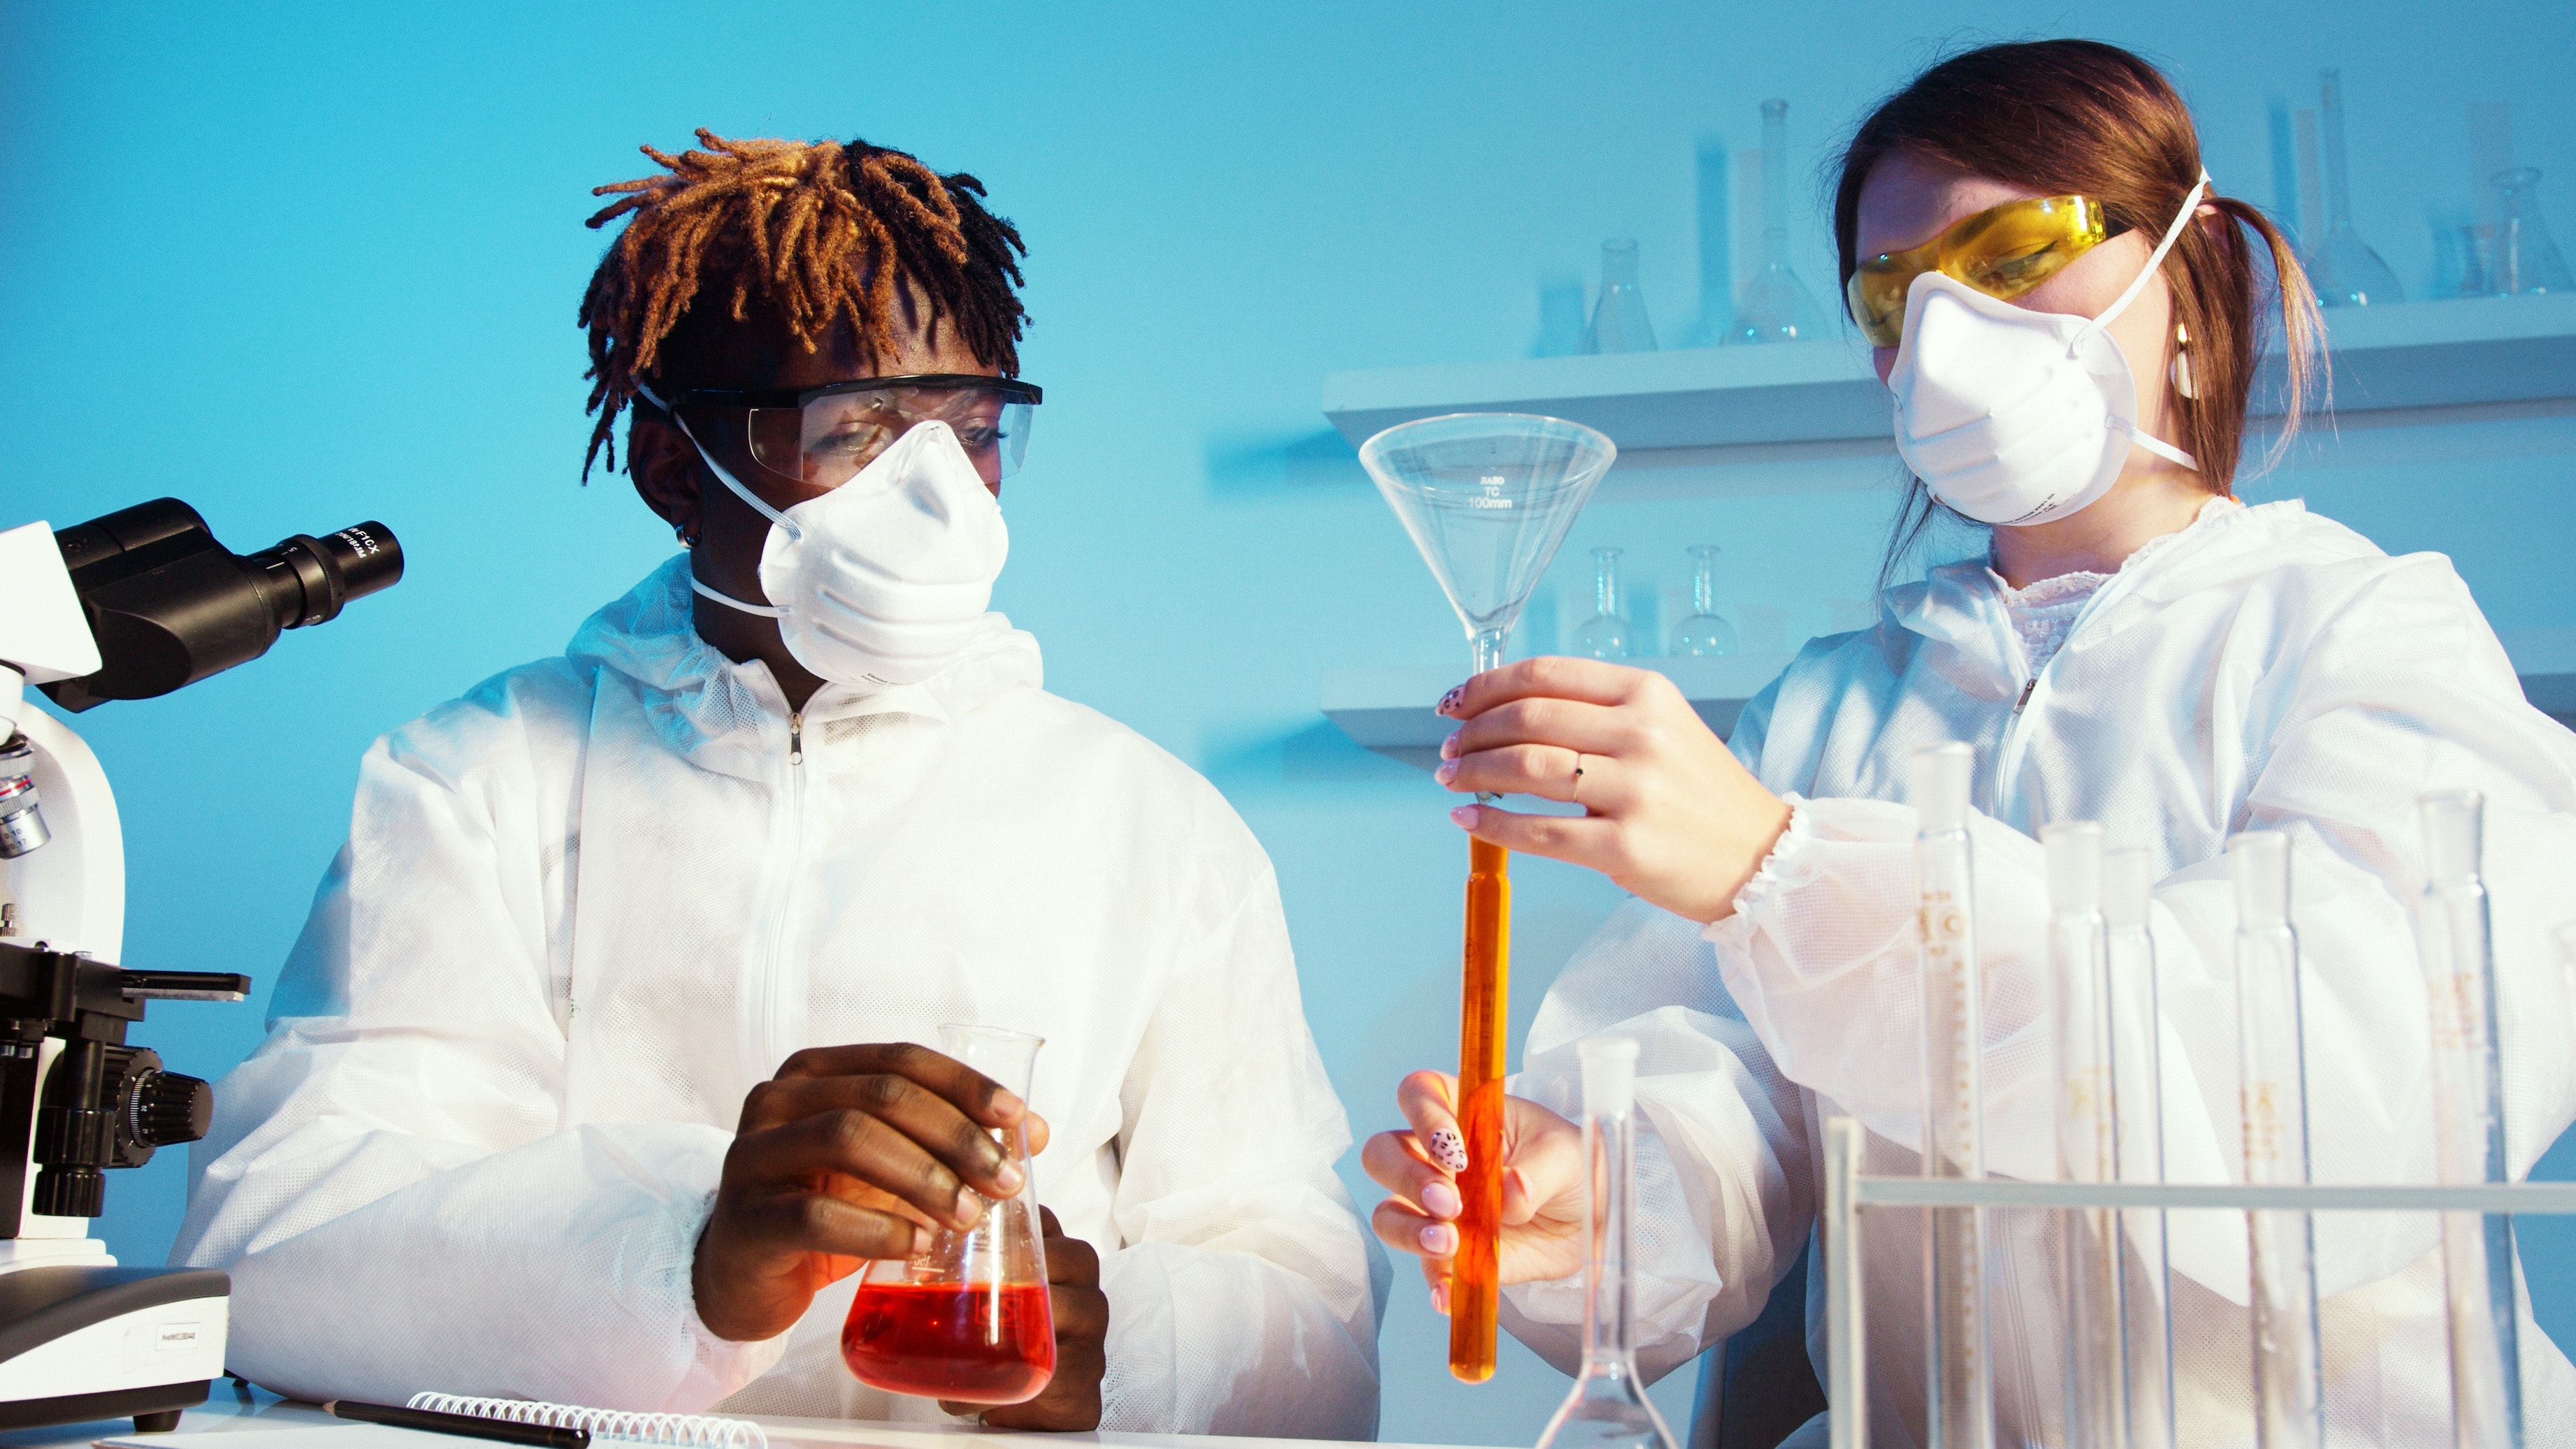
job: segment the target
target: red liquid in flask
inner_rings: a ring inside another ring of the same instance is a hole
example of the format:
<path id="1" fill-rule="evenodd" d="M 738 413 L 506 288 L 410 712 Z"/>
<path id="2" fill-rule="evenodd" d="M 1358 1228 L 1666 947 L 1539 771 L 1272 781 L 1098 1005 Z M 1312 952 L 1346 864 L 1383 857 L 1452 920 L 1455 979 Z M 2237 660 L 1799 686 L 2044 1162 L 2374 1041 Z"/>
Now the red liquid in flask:
<path id="1" fill-rule="evenodd" d="M 891 1392 L 957 1401 L 993 1404 L 1021 1403 L 1041 1392 L 1053 1374 L 1055 1354 L 1048 1290 L 1044 1284 L 977 1285 L 890 1283 L 861 1286 L 840 1338 L 845 1363 L 861 1381 Z"/>

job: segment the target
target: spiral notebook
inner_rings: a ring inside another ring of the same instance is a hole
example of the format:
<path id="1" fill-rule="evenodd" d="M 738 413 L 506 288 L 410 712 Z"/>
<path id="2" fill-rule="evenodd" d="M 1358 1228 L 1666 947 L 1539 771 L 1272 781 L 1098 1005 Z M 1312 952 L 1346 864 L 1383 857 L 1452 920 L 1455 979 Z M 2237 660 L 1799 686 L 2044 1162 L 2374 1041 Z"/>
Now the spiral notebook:
<path id="1" fill-rule="evenodd" d="M 552 1427 L 585 1429 L 597 1445 L 642 1445 L 657 1449 L 768 1449 L 767 1434 L 758 1423 L 736 1418 L 627 1412 L 532 1401 L 420 1393 L 407 1402 L 411 1408 Z M 117 1436 L 94 1441 L 104 1449 L 432 1449 L 489 1442 L 352 1421 L 333 1420 L 320 1424 L 302 1420 L 272 1428 L 240 1428 L 204 1432 Z"/>

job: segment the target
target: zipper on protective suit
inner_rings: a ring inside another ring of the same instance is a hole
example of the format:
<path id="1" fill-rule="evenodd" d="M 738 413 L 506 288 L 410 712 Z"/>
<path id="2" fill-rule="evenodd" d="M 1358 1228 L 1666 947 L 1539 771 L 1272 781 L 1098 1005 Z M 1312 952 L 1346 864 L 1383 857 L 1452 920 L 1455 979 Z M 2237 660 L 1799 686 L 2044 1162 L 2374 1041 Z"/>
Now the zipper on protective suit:
<path id="1" fill-rule="evenodd" d="M 2005 806 L 2021 804 L 2017 785 L 2025 742 L 2024 724 L 2034 704 L 2041 702 L 2055 664 L 2069 653 L 2110 599 L 2133 580 L 2124 571 L 2116 573 L 2089 597 L 2069 627 L 2065 640 L 2038 671 L 2032 673 L 2015 637 L 2015 656 L 2020 662 L 2021 687 L 1997 745 L 1993 790 L 1987 812 L 1996 821 L 2033 833 L 2041 822 L 2030 822 L 2027 828 L 2018 823 L 2019 811 L 2008 814 Z"/>
<path id="2" fill-rule="evenodd" d="M 773 1074 L 783 1058 L 784 1006 L 779 988 L 788 947 L 787 938 L 802 851 L 802 711 L 790 711 L 787 760 L 780 786 L 782 821 L 768 833 L 766 868 L 775 882 L 762 949 L 748 982 L 743 1008 L 751 1056 L 745 1065 L 762 1078 Z"/>

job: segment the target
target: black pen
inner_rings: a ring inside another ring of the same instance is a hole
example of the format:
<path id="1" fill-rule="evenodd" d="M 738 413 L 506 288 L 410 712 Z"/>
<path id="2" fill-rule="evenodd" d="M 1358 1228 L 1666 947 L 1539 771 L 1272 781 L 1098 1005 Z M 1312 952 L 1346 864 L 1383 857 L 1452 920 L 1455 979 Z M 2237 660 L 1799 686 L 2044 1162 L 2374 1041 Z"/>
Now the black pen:
<path id="1" fill-rule="evenodd" d="M 588 1449 L 592 1437 L 587 1430 L 518 1423 L 505 1420 L 343 1400 L 325 1401 L 323 1410 L 341 1418 L 403 1428 L 491 1440 L 541 1449 Z"/>

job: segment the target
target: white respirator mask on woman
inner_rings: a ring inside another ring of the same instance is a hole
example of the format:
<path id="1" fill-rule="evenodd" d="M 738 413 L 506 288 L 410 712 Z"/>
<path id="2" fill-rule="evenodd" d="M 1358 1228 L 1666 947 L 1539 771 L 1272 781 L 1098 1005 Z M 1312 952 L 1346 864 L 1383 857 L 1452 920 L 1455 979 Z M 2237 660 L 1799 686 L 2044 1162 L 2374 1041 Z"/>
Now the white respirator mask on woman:
<path id="1" fill-rule="evenodd" d="M 932 418 L 913 425 L 845 483 L 780 512 L 756 496 L 699 444 L 678 411 L 665 407 L 724 486 L 771 522 L 759 566 L 760 585 L 773 606 L 738 601 L 692 578 L 694 592 L 740 611 L 777 619 L 787 651 L 803 666 L 827 681 L 864 688 L 917 684 L 940 673 L 964 651 L 989 605 L 992 586 L 1005 564 L 1009 539 L 999 504 L 948 424 Z"/>
<path id="2" fill-rule="evenodd" d="M 1895 438 L 1900 456 L 1942 504 L 1990 526 L 2027 526 L 2070 515 L 2104 495 L 2118 478 L 2133 444 L 2197 472 L 2192 455 L 2139 429 L 2138 387 L 2124 352 L 2104 330 L 2144 289 L 2195 213 L 2210 180 L 2204 171 L 2136 280 L 2094 319 L 2018 308 L 1937 271 L 1925 271 L 1909 284 L 1903 338 L 1888 382 L 1896 397 Z"/>

